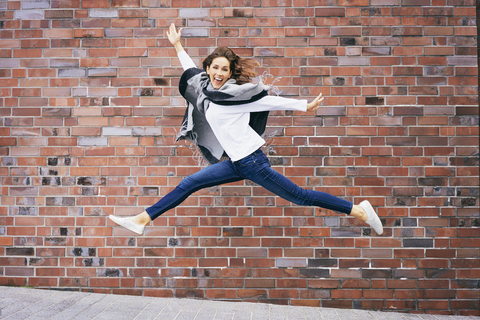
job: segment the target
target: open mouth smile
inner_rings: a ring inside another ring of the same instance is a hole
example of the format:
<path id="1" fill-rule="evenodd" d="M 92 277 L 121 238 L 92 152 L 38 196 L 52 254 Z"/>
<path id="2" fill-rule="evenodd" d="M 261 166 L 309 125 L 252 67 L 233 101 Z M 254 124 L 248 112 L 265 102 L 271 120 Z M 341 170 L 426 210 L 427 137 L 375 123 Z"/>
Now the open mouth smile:
<path id="1" fill-rule="evenodd" d="M 213 77 L 213 83 L 215 86 L 219 86 L 223 83 L 223 79 L 215 77 L 214 79 Z"/>

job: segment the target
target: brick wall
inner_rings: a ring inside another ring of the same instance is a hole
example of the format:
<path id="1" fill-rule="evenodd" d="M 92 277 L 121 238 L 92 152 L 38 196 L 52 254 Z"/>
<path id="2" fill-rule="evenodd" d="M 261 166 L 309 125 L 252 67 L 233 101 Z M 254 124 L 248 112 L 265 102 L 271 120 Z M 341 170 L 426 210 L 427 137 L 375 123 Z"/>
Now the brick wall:
<path id="1" fill-rule="evenodd" d="M 68 0 L 4 1 L 0 1 L 0 153 L 1 157 L 0 256 L 0 284 L 165 297 L 190 297 L 329 307 L 379 309 L 425 313 L 479 315 L 480 246 L 477 63 L 475 2 L 471 0 L 112 0 Z M 111 224 L 106 215 L 135 215 L 170 191 L 185 176 L 199 170 L 189 144 L 173 142 L 185 109 L 176 87 L 182 71 L 174 50 L 163 33 L 171 22 L 184 27 L 184 46 L 197 64 L 217 45 L 232 46 L 239 55 L 257 59 L 262 66 L 259 70 L 281 78 L 276 84 L 285 96 L 311 99 L 322 91 L 326 105 L 314 113 L 274 112 L 269 121 L 269 152 L 274 168 L 306 188 L 325 191 L 358 202 L 368 198 L 377 208 L 386 228 L 381 238 L 353 219 L 327 210 L 295 206 L 246 181 L 200 191 L 177 208 L 157 219 L 142 238 Z"/>

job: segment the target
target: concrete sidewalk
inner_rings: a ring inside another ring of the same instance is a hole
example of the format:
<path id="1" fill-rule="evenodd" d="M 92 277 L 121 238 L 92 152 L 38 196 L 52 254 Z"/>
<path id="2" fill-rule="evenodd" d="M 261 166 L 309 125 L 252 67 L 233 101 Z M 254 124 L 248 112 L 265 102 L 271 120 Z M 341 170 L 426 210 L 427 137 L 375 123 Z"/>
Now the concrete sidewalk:
<path id="1" fill-rule="evenodd" d="M 33 289 L 16 287 L 0 287 L 0 319 L 56 319 L 60 320 L 73 319 L 84 320 L 88 319 L 123 320 L 135 319 L 142 320 L 154 319 L 171 320 L 204 320 L 213 319 L 218 320 L 231 319 L 272 320 L 291 319 L 295 320 L 306 319 L 349 320 L 390 319 L 461 320 L 478 320 L 480 317 L 475 317 L 432 315 L 419 315 L 388 312 L 323 308 L 286 306 L 257 303 L 233 302 L 169 298 L 158 298 L 66 291 Z"/>

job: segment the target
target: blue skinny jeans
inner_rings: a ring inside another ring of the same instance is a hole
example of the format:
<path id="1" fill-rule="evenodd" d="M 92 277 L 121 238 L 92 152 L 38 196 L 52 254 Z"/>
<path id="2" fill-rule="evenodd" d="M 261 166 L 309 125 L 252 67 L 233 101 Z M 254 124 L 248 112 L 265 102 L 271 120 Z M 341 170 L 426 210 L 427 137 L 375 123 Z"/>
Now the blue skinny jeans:
<path id="1" fill-rule="evenodd" d="M 145 210 L 153 220 L 165 212 L 179 205 L 191 194 L 201 189 L 241 180 L 248 179 L 261 186 L 273 193 L 285 199 L 298 205 L 307 206 L 316 206 L 341 212 L 349 215 L 354 205 L 349 201 L 337 197 L 324 192 L 303 189 L 282 175 L 271 168 L 269 160 L 260 149 L 240 160 L 233 162 L 229 160 L 217 163 L 207 167 L 185 178 L 181 182 L 176 188 L 166 195 L 154 205 Z"/>

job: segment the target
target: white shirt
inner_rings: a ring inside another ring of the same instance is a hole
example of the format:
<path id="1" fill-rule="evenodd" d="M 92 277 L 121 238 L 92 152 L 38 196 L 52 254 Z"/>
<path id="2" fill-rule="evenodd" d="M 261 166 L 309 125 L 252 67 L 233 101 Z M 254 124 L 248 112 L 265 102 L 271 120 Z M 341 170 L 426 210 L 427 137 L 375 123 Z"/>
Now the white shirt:
<path id="1" fill-rule="evenodd" d="M 216 137 L 223 148 L 232 161 L 237 161 L 247 156 L 255 151 L 262 146 L 265 142 L 249 125 L 250 117 L 250 112 L 254 112 L 280 110 L 290 110 L 307 111 L 307 100 L 301 100 L 291 99 L 275 96 L 266 96 L 257 101 L 245 104 L 234 106 L 223 106 L 211 102 L 206 113 L 206 118 Z M 182 51 L 177 54 L 184 70 L 186 70 L 196 66 L 185 51 Z"/>

